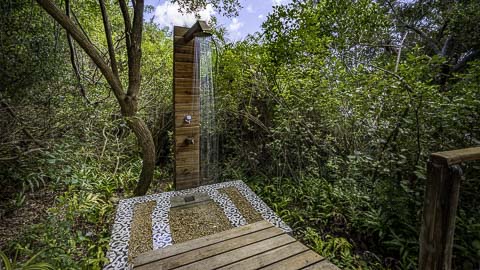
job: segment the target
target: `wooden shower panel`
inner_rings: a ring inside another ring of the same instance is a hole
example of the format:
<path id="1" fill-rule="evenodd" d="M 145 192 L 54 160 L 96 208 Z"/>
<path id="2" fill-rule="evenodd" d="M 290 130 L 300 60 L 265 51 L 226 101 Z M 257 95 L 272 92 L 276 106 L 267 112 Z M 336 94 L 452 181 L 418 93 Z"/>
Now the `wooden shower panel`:
<path id="1" fill-rule="evenodd" d="M 200 154 L 199 150 L 200 142 L 200 128 L 199 124 L 200 108 L 199 90 L 195 87 L 194 72 L 194 38 L 185 44 L 183 36 L 190 28 L 174 26 L 174 59 L 173 108 L 175 124 L 174 128 L 175 150 L 174 177 L 175 189 L 180 190 L 199 186 L 200 182 Z M 189 114 L 192 118 L 191 123 L 185 122 L 185 118 Z M 187 142 L 193 140 L 193 144 Z"/>

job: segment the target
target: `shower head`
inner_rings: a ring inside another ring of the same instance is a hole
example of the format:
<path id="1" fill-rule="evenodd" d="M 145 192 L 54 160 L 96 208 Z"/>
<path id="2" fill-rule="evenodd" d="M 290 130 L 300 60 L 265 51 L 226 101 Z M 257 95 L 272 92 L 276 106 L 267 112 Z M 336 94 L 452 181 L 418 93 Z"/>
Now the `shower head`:
<path id="1" fill-rule="evenodd" d="M 195 37 L 199 37 L 210 36 L 212 35 L 210 26 L 204 21 L 198 20 L 183 36 L 183 42 L 187 43 Z"/>

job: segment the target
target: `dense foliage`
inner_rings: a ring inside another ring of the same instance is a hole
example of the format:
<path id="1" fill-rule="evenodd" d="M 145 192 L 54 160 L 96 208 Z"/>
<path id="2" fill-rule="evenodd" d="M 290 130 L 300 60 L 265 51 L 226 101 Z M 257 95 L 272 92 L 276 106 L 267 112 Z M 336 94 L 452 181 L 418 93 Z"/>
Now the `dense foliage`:
<path id="1" fill-rule="evenodd" d="M 235 43 L 226 42 L 220 30 L 216 37 L 217 51 L 215 76 L 222 173 L 222 180 L 243 179 L 293 228 L 296 236 L 324 256 L 345 269 L 415 269 L 418 258 L 418 239 L 427 159 L 431 152 L 480 145 L 480 35 L 480 4 L 475 0 L 450 2 L 436 1 L 297 1 L 275 8 L 264 24 L 261 32 Z M 19 268 L 40 263 L 39 267 L 61 269 L 99 269 L 104 263 L 115 206 L 119 199 L 131 196 L 142 167 L 140 148 L 121 115 L 108 85 L 90 59 L 77 46 L 76 53 L 81 81 L 73 71 L 65 31 L 34 3 L 24 0 L 1 2 L 0 72 L 0 183 L 1 249 L 0 258 Z M 154 183 L 149 193 L 171 189 L 171 96 L 172 42 L 169 31 L 145 21 L 142 48 L 142 90 L 138 113 L 146 122 L 154 137 L 157 156 Z M 477 162 L 464 166 L 465 173 L 456 225 L 453 266 L 457 269 L 478 269 L 480 265 L 480 185 L 480 167 Z M 101 51 L 107 53 L 99 7 L 92 1 L 76 1 L 71 3 L 76 19 Z M 120 33 L 121 12 L 114 6 L 107 5 L 112 25 Z M 235 13 L 237 1 L 213 1 L 229 13 Z M 23 224 L 22 211 L 37 218 L 30 219 L 14 233 L 5 230 L 12 224 Z M 118 59 L 122 79 L 127 78 L 126 59 Z M 118 52 L 125 52 L 120 34 L 114 37 Z"/>
<path id="2" fill-rule="evenodd" d="M 452 13 L 469 17 L 469 27 L 479 28 L 474 19 L 479 10 L 478 3 L 466 1 L 447 7 L 433 3 L 375 3 L 371 1 L 322 1 L 312 2 L 295 1 L 287 6 L 278 7 L 263 25 L 265 32 L 240 43 L 228 45 L 222 53 L 218 83 L 219 97 L 225 128 L 223 148 L 225 152 L 223 164 L 227 164 L 226 178 L 242 176 L 251 180 L 257 191 L 295 228 L 297 233 L 321 253 L 339 265 L 349 268 L 414 268 L 417 264 L 420 215 L 423 198 L 426 162 L 430 153 L 446 149 L 461 148 L 479 143 L 480 93 L 478 89 L 480 66 L 478 61 L 462 61 L 478 51 L 479 39 L 467 39 L 471 32 L 459 28 L 468 19 L 456 17 Z M 457 223 L 454 265 L 461 270 L 479 266 L 479 208 L 472 206 L 478 201 L 471 195 L 479 191 L 476 185 L 480 169 L 477 164 L 466 168 L 467 177 L 462 190 L 462 204 Z M 445 48 L 443 52 L 434 51 L 429 43 Z"/>

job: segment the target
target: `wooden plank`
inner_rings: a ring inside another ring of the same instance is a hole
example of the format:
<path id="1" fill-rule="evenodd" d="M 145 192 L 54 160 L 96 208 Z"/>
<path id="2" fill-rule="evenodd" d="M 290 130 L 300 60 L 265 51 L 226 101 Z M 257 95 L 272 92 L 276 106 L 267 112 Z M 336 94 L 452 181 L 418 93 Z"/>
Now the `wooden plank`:
<path id="1" fill-rule="evenodd" d="M 179 71 L 175 70 L 174 75 L 177 78 L 191 78 L 193 75 L 194 74 L 190 71 Z"/>
<path id="2" fill-rule="evenodd" d="M 188 27 L 176 26 L 174 26 L 174 35 L 177 36 L 183 36 L 189 29 Z"/>
<path id="3" fill-rule="evenodd" d="M 181 71 L 186 72 L 190 72 L 191 74 L 192 79 L 195 71 L 195 65 L 189 62 L 185 62 L 175 61 L 174 64 L 174 71 L 176 72 Z"/>
<path id="4" fill-rule="evenodd" d="M 199 104 L 200 100 L 200 95 L 190 95 L 178 94 L 176 93 L 174 98 L 175 102 L 175 105 L 192 104 Z"/>
<path id="5" fill-rule="evenodd" d="M 195 104 L 176 104 L 175 107 L 175 111 L 178 112 L 182 112 L 194 110 L 199 107 L 199 102 Z M 198 108 L 197 110 L 199 110 Z"/>
<path id="6" fill-rule="evenodd" d="M 186 127 L 178 128 L 176 129 L 175 136 L 186 135 L 192 136 L 200 133 L 200 127 L 198 126 L 188 126 L 190 127 Z"/>
<path id="7" fill-rule="evenodd" d="M 178 67 L 176 66 L 174 70 L 174 73 L 175 75 L 181 73 L 179 72 L 184 73 L 188 73 L 190 74 L 190 78 L 193 78 L 194 74 L 194 72 L 193 68 L 185 67 Z M 175 63 L 179 64 L 182 62 L 177 62 Z"/>
<path id="8" fill-rule="evenodd" d="M 197 87 L 183 87 L 177 86 L 176 89 L 175 93 L 178 94 L 193 94 L 198 95 L 199 93 L 199 88 Z"/>
<path id="9" fill-rule="evenodd" d="M 183 62 L 174 62 L 175 68 L 184 70 L 188 70 L 192 72 L 193 75 L 195 65 L 193 63 Z"/>
<path id="10" fill-rule="evenodd" d="M 159 260 L 164 259 L 169 257 L 187 252 L 192 250 L 197 249 L 211 245 L 231 239 L 237 238 L 248 234 L 264 230 L 273 227 L 273 225 L 265 220 L 258 222 L 235 228 L 226 231 L 192 240 L 187 242 L 176 244 L 172 246 L 162 249 L 151 251 L 138 256 L 133 262 L 135 266 L 139 266 L 150 262 Z"/>
<path id="11" fill-rule="evenodd" d="M 185 176 L 192 175 L 198 175 L 200 170 L 199 166 L 192 165 L 188 165 L 186 166 L 182 164 L 182 166 L 176 166 L 176 170 L 177 174 L 180 174 Z"/>
<path id="12" fill-rule="evenodd" d="M 286 269 L 302 269 L 302 268 L 324 260 L 324 258 L 313 251 L 309 250 L 307 250 L 307 251 L 288 258 L 275 263 L 268 266 L 264 268 L 261 269 L 265 270 Z"/>
<path id="13" fill-rule="evenodd" d="M 270 249 L 278 245 L 286 244 L 295 240 L 276 227 L 272 227 L 267 229 L 248 234 L 238 238 L 231 239 L 211 245 L 193 250 L 155 262 L 144 265 L 138 268 L 143 270 L 152 269 L 170 269 L 185 266 L 185 269 L 211 269 L 214 267 L 209 263 L 212 261 L 223 261 L 228 260 L 224 257 L 232 257 L 234 253 L 236 258 L 239 250 L 241 249 L 242 254 L 246 254 L 245 250 L 254 251 L 254 254 Z M 208 258 L 207 263 L 209 265 L 205 265 L 204 258 Z M 219 259 L 218 257 L 224 254 L 228 254 Z M 213 260 L 212 258 L 217 258 Z M 219 267 L 223 265 L 218 265 Z"/>
<path id="14" fill-rule="evenodd" d="M 199 139 L 194 139 L 195 143 L 190 145 L 189 145 L 185 143 L 180 143 L 182 144 L 177 145 L 175 150 L 177 154 L 194 152 L 199 151 L 200 147 L 200 144 L 198 143 Z M 191 155 L 192 158 L 195 157 L 195 153 Z M 181 141 L 185 141 L 183 140 L 178 140 Z M 183 136 L 182 139 L 184 138 Z"/>
<path id="15" fill-rule="evenodd" d="M 180 45 L 175 44 L 174 47 L 174 52 L 177 53 L 186 53 L 193 54 L 194 52 L 194 46 Z"/>
<path id="16" fill-rule="evenodd" d="M 192 78 L 175 78 L 175 83 L 174 81 L 175 87 L 188 88 L 193 88 L 195 85 L 195 80 Z"/>
<path id="17" fill-rule="evenodd" d="M 274 237 L 270 238 L 257 242 L 252 243 L 233 250 L 227 251 L 223 253 L 218 252 L 217 255 L 201 260 L 197 260 L 196 262 L 177 268 L 180 269 L 185 270 L 206 269 L 215 269 L 244 259 L 270 250 L 276 247 L 288 244 L 289 243 L 295 242 L 295 239 L 286 234 L 282 234 Z"/>
<path id="18" fill-rule="evenodd" d="M 340 270 L 340 268 L 339 268 L 327 260 L 324 260 L 319 262 L 302 269 L 303 270 Z"/>
<path id="19" fill-rule="evenodd" d="M 182 165 L 184 166 L 188 166 L 195 165 L 199 166 L 198 162 L 193 158 L 188 158 L 188 159 L 186 158 L 184 162 L 179 162 L 175 162 L 175 167 L 177 163 Z M 178 157 L 177 156 L 177 161 L 178 161 Z M 183 153 L 178 153 L 181 154 Z"/>
<path id="20" fill-rule="evenodd" d="M 441 164 L 452 165 L 461 163 L 467 161 L 480 160 L 480 147 L 474 147 L 472 148 L 468 148 L 449 151 L 439 152 L 431 154 L 430 158 L 433 162 Z"/>
<path id="21" fill-rule="evenodd" d="M 218 269 L 225 270 L 236 270 L 257 269 L 269 265 L 278 261 L 300 253 L 309 249 L 299 242 L 295 242 L 274 249 L 266 252 L 226 266 L 220 268 Z"/>
<path id="22" fill-rule="evenodd" d="M 194 45 L 194 41 L 193 39 L 186 43 L 182 43 L 184 42 L 184 38 L 183 37 L 175 36 L 174 39 L 174 43 L 179 45 L 183 45 L 192 46 Z"/>
<path id="23" fill-rule="evenodd" d="M 182 113 L 186 111 L 199 111 L 199 109 L 200 101 L 198 100 L 196 101 L 193 102 L 195 103 L 175 103 L 175 111 L 178 112 Z"/>
<path id="24" fill-rule="evenodd" d="M 194 157 L 199 157 L 199 153 L 200 154 L 198 150 L 194 151 L 188 152 L 180 152 L 176 155 L 175 159 L 176 163 L 180 164 L 185 163 L 186 163 Z"/>
<path id="25" fill-rule="evenodd" d="M 192 53 L 175 53 L 174 55 L 175 63 L 181 62 L 182 63 L 193 63 L 194 61 L 194 54 Z"/>
<path id="26" fill-rule="evenodd" d="M 175 184 L 175 189 L 178 190 L 188 189 L 196 187 L 200 184 L 199 177 L 195 177 L 190 179 L 185 179 L 179 178 L 177 182 Z"/>

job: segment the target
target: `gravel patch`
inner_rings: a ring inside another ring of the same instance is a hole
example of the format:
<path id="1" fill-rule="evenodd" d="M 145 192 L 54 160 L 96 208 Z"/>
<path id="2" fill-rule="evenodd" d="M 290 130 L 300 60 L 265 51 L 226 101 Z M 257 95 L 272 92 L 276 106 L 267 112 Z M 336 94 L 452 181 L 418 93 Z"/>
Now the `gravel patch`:
<path id="1" fill-rule="evenodd" d="M 169 213 L 170 231 L 171 229 L 172 238 L 174 243 L 179 243 L 224 231 L 233 228 L 229 220 L 225 215 L 222 209 L 212 199 L 204 202 L 196 203 L 184 206 L 171 208 Z"/>
<path id="2" fill-rule="evenodd" d="M 260 213 L 255 210 L 252 206 L 238 190 L 234 187 L 225 187 L 227 188 L 218 189 L 219 192 L 227 195 L 230 199 L 235 205 L 242 215 L 246 220 L 248 224 L 252 223 L 263 220 L 263 219 Z"/>
<path id="3" fill-rule="evenodd" d="M 148 201 L 148 202 L 136 204 L 134 208 L 132 221 L 131 226 L 131 232 L 130 236 L 128 258 L 130 263 L 134 258 L 140 254 L 148 251 L 153 250 L 152 229 L 152 219 L 151 215 L 156 205 L 156 201 Z"/>

